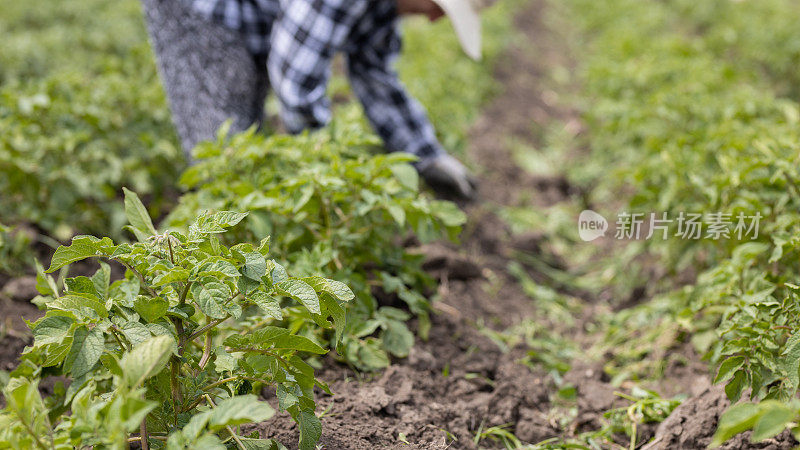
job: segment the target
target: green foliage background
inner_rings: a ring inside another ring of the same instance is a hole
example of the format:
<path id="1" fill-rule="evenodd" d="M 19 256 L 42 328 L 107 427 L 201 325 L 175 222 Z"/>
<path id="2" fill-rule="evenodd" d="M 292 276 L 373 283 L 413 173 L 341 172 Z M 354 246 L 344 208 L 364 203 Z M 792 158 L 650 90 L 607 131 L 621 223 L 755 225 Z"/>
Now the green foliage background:
<path id="1" fill-rule="evenodd" d="M 64 241 L 77 232 L 118 235 L 125 218 L 119 206 L 120 187 L 126 186 L 141 194 L 156 217 L 167 211 L 177 198 L 174 181 L 185 167 L 149 47 L 138 1 L 74 0 L 48 0 L 31 4 L 2 0 L 0 26 L 5 38 L 0 46 L 0 166 L 0 221 L 10 226 L 25 224 L 33 228 L 33 234 L 42 234 Z M 495 57 L 510 37 L 509 1 L 495 7 L 486 17 L 486 54 L 483 63 L 476 64 L 463 57 L 448 23 L 429 24 L 415 19 L 406 25 L 406 50 L 399 68 L 411 91 L 426 105 L 446 147 L 456 150 L 463 148 L 465 130 L 477 111 L 477 106 L 492 91 L 491 68 Z M 340 78 L 332 83 L 332 90 L 345 84 Z M 351 104 L 342 107 L 359 109 Z"/>
<path id="2" fill-rule="evenodd" d="M 675 236 L 636 242 L 598 262 L 592 283 L 616 286 L 619 297 L 639 286 L 647 302 L 608 316 L 601 325 L 606 337 L 596 350 L 609 352 L 606 369 L 617 381 L 657 375 L 665 350 L 689 343 L 719 369 L 716 382 L 725 383 L 728 396 L 735 402 L 750 388 L 750 398 L 763 404 L 733 409 L 721 420 L 716 445 L 744 430 L 755 427 L 754 439 L 770 438 L 792 423 L 797 416 L 798 362 L 797 263 L 800 196 L 797 164 L 800 159 L 800 116 L 796 70 L 800 37 L 795 24 L 800 16 L 800 8 L 795 1 L 775 0 L 752 2 L 671 0 L 667 1 L 608 0 L 604 1 L 568 0 L 557 5 L 558 14 L 576 26 L 575 47 L 580 60 L 576 78 L 583 90 L 577 103 L 589 130 L 576 144 L 591 149 L 584 164 L 569 166 L 569 178 L 576 184 L 591 188 L 586 203 L 612 219 L 621 211 L 667 213 L 673 219 L 683 212 L 762 215 L 758 239 L 713 239 L 685 240 Z M 656 261 L 660 270 L 653 272 L 651 262 Z"/>

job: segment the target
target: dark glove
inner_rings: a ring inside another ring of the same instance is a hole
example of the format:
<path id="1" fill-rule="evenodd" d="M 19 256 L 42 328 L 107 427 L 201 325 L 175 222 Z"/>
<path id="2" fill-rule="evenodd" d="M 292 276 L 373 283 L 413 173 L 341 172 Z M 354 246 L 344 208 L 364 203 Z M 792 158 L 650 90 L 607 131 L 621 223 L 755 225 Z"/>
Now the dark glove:
<path id="1" fill-rule="evenodd" d="M 465 199 L 474 199 L 477 188 L 477 181 L 464 165 L 450 155 L 443 154 L 421 164 L 419 168 L 419 173 L 429 186 L 438 192 L 446 194 L 454 194 Z"/>

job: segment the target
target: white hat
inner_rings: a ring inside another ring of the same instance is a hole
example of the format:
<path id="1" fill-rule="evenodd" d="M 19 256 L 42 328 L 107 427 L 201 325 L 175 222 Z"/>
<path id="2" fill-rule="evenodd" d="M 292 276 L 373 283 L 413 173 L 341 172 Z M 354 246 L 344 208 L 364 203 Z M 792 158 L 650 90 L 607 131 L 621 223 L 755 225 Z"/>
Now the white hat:
<path id="1" fill-rule="evenodd" d="M 476 9 L 471 0 L 432 0 L 439 5 L 451 21 L 463 50 L 469 57 L 475 60 L 481 60 L 481 21 Z"/>

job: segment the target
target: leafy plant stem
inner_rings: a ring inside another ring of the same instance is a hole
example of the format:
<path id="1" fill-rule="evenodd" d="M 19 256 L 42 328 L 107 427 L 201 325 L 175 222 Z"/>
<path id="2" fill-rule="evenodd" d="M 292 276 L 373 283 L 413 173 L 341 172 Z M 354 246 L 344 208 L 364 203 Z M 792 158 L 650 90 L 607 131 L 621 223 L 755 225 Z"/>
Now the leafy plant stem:
<path id="1" fill-rule="evenodd" d="M 215 327 L 226 320 L 230 318 L 230 315 L 225 316 L 227 317 L 213 320 L 206 325 L 202 327 L 187 338 L 187 342 L 193 341 L 193 340 L 207 332 L 209 330 Z"/>
<path id="2" fill-rule="evenodd" d="M 147 437 L 150 439 L 158 440 L 163 441 L 167 441 L 168 438 L 165 436 L 155 436 L 151 434 Z M 129 443 L 138 442 L 142 441 L 140 436 L 135 436 L 134 437 L 130 437 L 127 441 Z"/>
<path id="3" fill-rule="evenodd" d="M 170 236 L 167 233 L 167 239 L 166 239 L 168 248 L 169 250 L 171 264 L 175 264 L 175 262 L 173 250 L 172 248 Z"/>
<path id="4" fill-rule="evenodd" d="M 199 362 L 199 367 L 204 370 L 210 358 L 211 354 L 212 343 L 212 339 L 210 330 L 206 333 L 204 343 L 204 351 L 201 358 Z"/>
<path id="5" fill-rule="evenodd" d="M 124 344 L 120 337 L 119 332 L 119 331 L 114 325 L 110 328 L 112 332 L 111 334 L 115 339 L 120 347 L 124 350 L 130 350 L 130 348 Z"/>
<path id="6" fill-rule="evenodd" d="M 226 429 L 230 434 L 234 441 L 236 442 L 238 447 L 242 450 L 247 450 L 247 449 L 232 428 L 228 425 Z M 206 400 L 212 408 L 216 408 L 216 405 L 208 394 L 203 394 Z"/>
<path id="7" fill-rule="evenodd" d="M 143 275 L 137 270 L 127 263 L 121 260 L 115 260 L 120 263 L 127 269 L 134 273 L 140 281 L 141 286 L 144 287 L 153 298 L 157 298 L 159 297 L 156 292 L 152 289 L 146 281 Z"/>
<path id="8" fill-rule="evenodd" d="M 146 418 L 144 418 L 141 423 L 140 430 L 141 442 L 141 446 L 142 450 L 149 450 L 148 433 L 147 431 Z"/>
<path id="9" fill-rule="evenodd" d="M 179 302 L 180 307 L 186 303 L 186 299 L 190 289 L 193 283 L 192 282 L 188 282 L 185 287 L 181 294 L 181 295 Z"/>
<path id="10" fill-rule="evenodd" d="M 33 437 L 39 447 L 45 450 L 49 449 L 48 448 L 41 440 L 37 433 L 32 429 L 29 423 L 25 420 L 20 421 L 26 429 L 30 435 L 32 437 Z M 51 444 L 50 448 L 54 448 Z"/>
<path id="11" fill-rule="evenodd" d="M 177 380 L 179 373 L 179 361 L 175 356 L 171 360 L 170 384 L 173 403 L 174 418 L 176 426 L 178 422 L 178 405 L 182 404 L 183 402 L 182 394 Z"/>
<path id="12" fill-rule="evenodd" d="M 258 379 L 260 378 L 250 377 L 234 376 L 228 378 L 217 381 L 202 388 L 205 391 L 213 389 L 219 386 L 232 381 L 241 380 L 246 380 L 265 384 L 269 384 L 268 380 Z"/>

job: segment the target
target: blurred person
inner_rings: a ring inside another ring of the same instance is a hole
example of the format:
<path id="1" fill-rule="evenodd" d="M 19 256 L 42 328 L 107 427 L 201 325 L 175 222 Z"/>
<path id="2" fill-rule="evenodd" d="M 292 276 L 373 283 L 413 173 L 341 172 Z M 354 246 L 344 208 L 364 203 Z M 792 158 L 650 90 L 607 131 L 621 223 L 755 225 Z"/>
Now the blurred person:
<path id="1" fill-rule="evenodd" d="M 325 96 L 335 52 L 344 52 L 351 87 L 363 106 L 365 114 L 389 151 L 403 151 L 419 157 L 414 166 L 432 188 L 471 199 L 476 189 L 474 178 L 464 166 L 443 149 L 423 107 L 406 92 L 393 66 L 401 48 L 399 17 L 406 15 L 425 15 L 433 22 L 448 14 L 466 54 L 475 59 L 480 59 L 480 20 L 470 0 L 142 0 L 152 43 L 156 53 L 159 70 L 170 104 L 176 128 L 187 156 L 192 148 L 201 141 L 213 139 L 220 125 L 227 120 L 232 120 L 232 131 L 241 131 L 263 122 L 265 96 L 271 87 L 280 102 L 282 124 L 291 133 L 322 127 L 329 122 L 331 114 L 330 100 Z"/>

